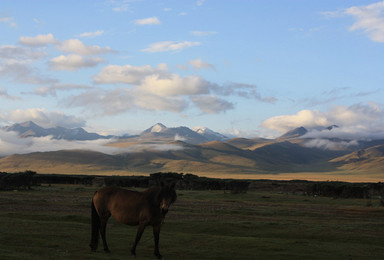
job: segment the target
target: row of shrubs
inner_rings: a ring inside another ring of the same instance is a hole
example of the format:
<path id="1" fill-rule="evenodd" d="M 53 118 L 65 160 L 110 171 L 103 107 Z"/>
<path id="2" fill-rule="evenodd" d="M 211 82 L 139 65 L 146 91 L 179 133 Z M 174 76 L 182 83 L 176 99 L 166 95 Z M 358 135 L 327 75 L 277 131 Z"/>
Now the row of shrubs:
<path id="1" fill-rule="evenodd" d="M 229 190 L 233 193 L 245 193 L 249 190 L 270 191 L 301 194 L 311 196 L 321 196 L 339 198 L 370 198 L 374 196 L 378 196 L 384 198 L 384 183 L 366 183 L 328 182 L 317 182 L 296 180 L 292 181 L 258 180 L 246 180 L 224 179 L 201 177 L 192 174 L 174 173 L 170 172 L 166 173 L 159 172 L 150 174 L 149 176 L 101 176 L 79 175 L 41 174 L 31 171 L 24 171 L 26 172 L 10 173 L 0 172 L 0 190 L 27 189 L 31 189 L 31 186 L 45 184 L 77 184 L 103 186 L 139 187 L 144 188 L 162 183 L 172 182 L 176 182 L 176 188 L 180 190 Z"/>
<path id="2" fill-rule="evenodd" d="M 153 173 L 148 176 L 102 176 L 80 175 L 43 174 L 38 174 L 32 171 L 27 171 L 23 172 L 11 173 L 0 172 L 0 190 L 29 189 L 33 186 L 44 184 L 76 184 L 104 186 L 136 187 L 140 187 L 144 188 L 162 183 L 176 182 L 177 189 L 190 190 L 230 190 L 234 193 L 242 193 L 247 192 L 250 182 L 250 181 L 227 179 L 216 179 L 196 176 L 192 174 L 174 173 Z"/>

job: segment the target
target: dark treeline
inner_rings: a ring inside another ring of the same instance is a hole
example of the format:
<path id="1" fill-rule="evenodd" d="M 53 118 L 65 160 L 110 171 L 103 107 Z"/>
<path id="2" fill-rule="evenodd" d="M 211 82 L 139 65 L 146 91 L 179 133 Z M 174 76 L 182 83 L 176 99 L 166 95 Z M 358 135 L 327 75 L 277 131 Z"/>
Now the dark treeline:
<path id="1" fill-rule="evenodd" d="M 31 186 L 37 186 L 43 184 L 78 184 L 100 186 L 112 186 L 145 188 L 162 183 L 176 182 L 176 188 L 180 190 L 228 190 L 232 193 L 245 193 L 249 190 L 267 191 L 276 192 L 291 193 L 312 196 L 320 196 L 338 198 L 371 198 L 376 196 L 382 199 L 384 206 L 384 183 L 357 183 L 322 181 L 314 181 L 294 180 L 290 181 L 276 180 L 247 180 L 225 179 L 202 177 L 192 174 L 174 173 L 170 172 L 166 173 L 159 172 L 150 174 L 149 176 L 102 176 L 80 175 L 46 174 L 38 174 L 32 171 L 24 171 L 26 172 L 10 173 L 0 172 L 0 190 L 27 189 L 31 189 Z"/>

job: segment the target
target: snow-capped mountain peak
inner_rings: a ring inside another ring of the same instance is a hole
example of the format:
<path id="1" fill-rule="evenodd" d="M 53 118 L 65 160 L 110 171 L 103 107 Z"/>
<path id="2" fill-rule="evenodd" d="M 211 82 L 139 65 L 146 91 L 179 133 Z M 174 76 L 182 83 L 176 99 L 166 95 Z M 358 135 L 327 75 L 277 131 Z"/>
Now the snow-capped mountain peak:
<path id="1" fill-rule="evenodd" d="M 200 134 L 203 134 L 209 132 L 213 132 L 213 131 L 205 127 L 201 126 L 197 126 L 192 129 L 192 130 Z"/>
<path id="2" fill-rule="evenodd" d="M 161 132 L 167 128 L 166 126 L 160 123 L 158 123 L 156 124 L 149 129 L 148 128 L 149 132 L 155 133 L 157 133 Z"/>
<path id="3" fill-rule="evenodd" d="M 208 140 L 210 141 L 215 140 L 223 140 L 228 139 L 227 137 L 208 128 L 203 126 L 196 126 L 198 127 L 194 127 L 193 130 L 194 131 L 199 134 L 203 136 Z"/>

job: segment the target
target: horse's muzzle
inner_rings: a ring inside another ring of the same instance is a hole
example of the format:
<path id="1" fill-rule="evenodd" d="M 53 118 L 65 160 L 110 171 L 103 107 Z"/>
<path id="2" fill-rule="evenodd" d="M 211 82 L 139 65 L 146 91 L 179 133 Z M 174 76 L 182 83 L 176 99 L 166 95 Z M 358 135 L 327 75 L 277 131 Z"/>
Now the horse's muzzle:
<path id="1" fill-rule="evenodd" d="M 162 208 L 161 211 L 163 216 L 165 216 L 167 214 L 168 210 L 169 209 Z"/>

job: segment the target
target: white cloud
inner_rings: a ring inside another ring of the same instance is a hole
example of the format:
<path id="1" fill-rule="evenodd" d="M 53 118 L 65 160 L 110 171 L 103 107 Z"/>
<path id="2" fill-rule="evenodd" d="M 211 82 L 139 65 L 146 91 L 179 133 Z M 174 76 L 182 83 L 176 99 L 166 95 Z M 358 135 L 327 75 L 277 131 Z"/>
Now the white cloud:
<path id="1" fill-rule="evenodd" d="M 215 96 L 193 96 L 195 97 L 191 97 L 192 102 L 204 113 L 213 114 L 221 113 L 234 108 L 234 105 L 230 102 Z"/>
<path id="2" fill-rule="evenodd" d="M 181 97 L 167 97 L 155 95 L 150 93 L 142 92 L 134 92 L 134 103 L 136 107 L 142 109 L 146 110 L 161 111 L 168 111 L 176 113 L 179 113 L 185 110 L 188 106 L 188 102 L 185 98 Z"/>
<path id="3" fill-rule="evenodd" d="M 0 98 L 2 98 L 12 100 L 23 100 L 20 97 L 16 96 L 9 95 L 7 90 L 5 89 L 0 89 Z"/>
<path id="4" fill-rule="evenodd" d="M 354 6 L 346 9 L 345 12 L 346 14 L 354 16 L 356 20 L 354 24 L 349 28 L 351 31 L 360 30 L 364 31 L 372 41 L 379 42 L 384 42 L 384 1 L 379 2 L 364 6 Z"/>
<path id="5" fill-rule="evenodd" d="M 51 139 L 51 136 L 43 137 L 34 137 L 20 138 L 16 132 L 7 132 L 1 129 L 0 130 L 0 156 L 5 156 L 13 154 L 23 154 L 35 152 L 44 152 L 62 150 L 88 150 L 97 151 L 105 153 L 112 154 L 118 152 L 123 152 L 124 150 L 112 147 L 106 146 L 106 145 L 110 140 L 101 139 L 97 140 L 87 141 L 72 141 Z"/>
<path id="6" fill-rule="evenodd" d="M 318 148 L 326 150 L 343 150 L 351 147 L 355 147 L 359 145 L 357 140 L 345 141 L 335 141 L 328 139 L 315 138 L 308 141 L 304 143 L 304 146 L 314 148 Z"/>
<path id="7" fill-rule="evenodd" d="M 192 76 L 182 77 L 176 74 L 172 74 L 166 77 L 162 77 L 158 74 L 154 74 L 146 77 L 138 88 L 142 91 L 149 93 L 155 94 L 159 96 L 166 96 L 189 95 L 208 94 L 212 85 L 201 77 L 197 76 Z"/>
<path id="8" fill-rule="evenodd" d="M 354 17 L 355 21 L 353 25 L 349 27 L 349 31 L 363 31 L 372 41 L 377 42 L 384 42 L 384 1 L 378 2 L 363 6 L 353 6 L 342 10 L 336 11 L 332 11 L 320 12 L 324 17 L 331 18 L 337 18 L 349 15 Z"/>
<path id="9" fill-rule="evenodd" d="M 17 26 L 16 22 L 13 21 L 15 20 L 11 17 L 7 16 L 2 16 L 4 17 L 0 17 L 0 22 L 8 24 L 11 28 L 16 28 Z"/>
<path id="10" fill-rule="evenodd" d="M 42 108 L 31 108 L 25 110 L 19 109 L 8 112 L 7 115 L 3 115 L 4 119 L 8 121 L 19 122 L 32 121 L 39 125 L 43 127 L 53 127 L 60 126 L 69 128 L 80 127 L 85 126 L 85 122 L 83 119 L 73 116 L 68 116 L 61 112 L 49 112 Z"/>
<path id="11" fill-rule="evenodd" d="M 53 34 L 48 34 L 44 35 L 38 35 L 33 37 L 21 36 L 19 39 L 19 43 L 33 47 L 37 47 L 44 46 L 48 44 L 56 44 L 58 41 L 54 38 Z"/>
<path id="12" fill-rule="evenodd" d="M 206 0 L 197 0 L 196 4 L 198 5 L 196 6 L 202 6 Z"/>
<path id="13" fill-rule="evenodd" d="M 103 62 L 104 62 L 104 60 L 98 57 L 86 58 L 79 55 L 73 54 L 65 56 L 66 55 L 61 55 L 50 60 L 50 63 L 51 69 L 58 71 L 60 70 L 73 71 L 81 68 L 94 67 Z"/>
<path id="14" fill-rule="evenodd" d="M 98 46 L 88 46 L 78 39 L 70 39 L 62 42 L 57 45 L 58 49 L 59 49 L 64 52 L 77 54 L 80 55 L 95 55 L 109 53 L 113 53 L 114 51 L 109 47 L 105 47 L 105 48 Z"/>
<path id="15" fill-rule="evenodd" d="M 324 113 L 316 110 L 310 111 L 312 110 L 303 110 L 294 115 L 286 115 L 276 116 L 266 120 L 262 124 L 262 126 L 278 132 L 283 133 L 293 129 L 301 126 L 309 128 L 313 128 L 319 126 L 326 127 L 332 124 Z"/>
<path id="16" fill-rule="evenodd" d="M 215 31 L 191 31 L 190 33 L 193 35 L 201 37 L 206 36 L 208 36 L 213 35 L 218 33 Z"/>
<path id="17" fill-rule="evenodd" d="M 0 64 L 0 76 L 8 77 L 15 81 L 30 84 L 51 84 L 58 83 L 56 79 L 43 76 L 39 74 L 39 72 L 29 67 L 26 61 L 15 61 L 11 60 L 4 64 Z"/>
<path id="18" fill-rule="evenodd" d="M 138 84 L 146 77 L 153 74 L 164 74 L 169 68 L 164 64 L 160 64 L 155 68 L 149 65 L 139 66 L 126 65 L 122 66 L 118 65 L 110 65 L 103 68 L 99 74 L 94 77 L 94 82 L 98 84 L 124 83 L 127 84 Z"/>
<path id="19" fill-rule="evenodd" d="M 102 69 L 93 79 L 95 84 L 126 84 L 131 86 L 119 88 L 112 90 L 104 90 L 98 89 L 75 96 L 64 102 L 68 105 L 73 106 L 88 107 L 87 111 L 100 112 L 104 114 L 115 114 L 135 109 L 166 111 L 179 113 L 190 107 L 190 104 L 193 104 L 205 113 L 219 113 L 234 108 L 235 105 L 219 96 L 237 96 L 250 99 L 251 98 L 260 101 L 273 103 L 276 99 L 269 97 L 261 97 L 256 86 L 244 84 L 231 84 L 220 86 L 210 82 L 199 76 L 182 76 L 170 72 L 167 64 L 159 64 L 156 68 L 149 65 L 139 66 L 126 65 L 122 66 L 118 65 L 110 65 Z M 210 66 L 200 60 L 192 64 L 199 67 Z"/>
<path id="20" fill-rule="evenodd" d="M 160 20 L 156 17 L 149 17 L 151 18 L 147 18 L 135 20 L 135 24 L 140 25 L 157 25 L 161 24 Z"/>
<path id="21" fill-rule="evenodd" d="M 263 127 L 283 133 L 301 126 L 305 127 L 311 131 L 305 136 L 315 138 L 335 138 L 358 139 L 373 139 L 384 138 L 384 111 L 378 104 L 370 103 L 365 105 L 361 104 L 353 105 L 348 107 L 342 106 L 337 106 L 326 112 L 322 112 L 315 110 L 303 110 L 294 115 L 285 115 L 273 117 L 264 121 L 262 124 Z M 333 125 L 340 126 L 329 131 L 320 131 L 316 129 L 327 127 Z"/>
<path id="22" fill-rule="evenodd" d="M 48 87 L 43 86 L 36 89 L 32 92 L 28 94 L 33 94 L 43 96 L 57 96 L 57 92 L 60 91 L 65 91 L 82 90 L 86 90 L 91 89 L 91 87 L 86 85 L 78 84 L 68 84 L 56 83 L 58 84 L 54 84 Z"/>
<path id="23" fill-rule="evenodd" d="M 150 45 L 147 49 L 142 49 L 143 52 L 154 53 L 161 52 L 178 51 L 195 46 L 197 46 L 201 44 L 200 42 L 192 42 L 186 41 L 182 42 L 164 41 L 162 42 L 158 42 L 150 44 Z"/>
<path id="24" fill-rule="evenodd" d="M 70 141 L 62 139 L 61 140 L 53 139 L 49 136 L 43 137 L 34 137 L 20 138 L 16 132 L 7 132 L 1 129 L 0 130 L 0 156 L 5 156 L 13 154 L 25 154 L 35 152 L 45 152 L 63 150 L 86 150 L 95 151 L 108 154 L 114 154 L 132 152 L 140 152 L 148 150 L 162 151 L 177 150 L 184 149 L 183 146 L 172 144 L 158 144 L 136 145 L 122 148 L 109 146 L 108 145 L 112 140 L 101 139 L 86 141 Z"/>
<path id="25" fill-rule="evenodd" d="M 214 88 L 214 92 L 220 95 L 227 96 L 233 96 L 233 95 L 249 99 L 254 99 L 263 102 L 269 103 L 273 103 L 277 101 L 278 100 L 274 97 L 264 97 L 260 94 L 256 85 L 240 83 L 232 83 L 222 86 L 218 86 Z"/>
<path id="26" fill-rule="evenodd" d="M 94 89 L 90 91 L 84 92 L 78 95 L 73 95 L 66 99 L 62 102 L 64 105 L 72 107 L 75 106 L 80 107 L 84 107 L 86 113 L 90 113 L 93 115 L 113 115 L 125 112 L 131 110 L 135 108 L 134 97 L 128 89 L 118 88 L 112 90 Z"/>
<path id="27" fill-rule="evenodd" d="M 18 46 L 10 45 L 2 45 L 4 46 L 0 46 L 0 58 L 4 61 L 21 61 L 25 63 L 28 62 L 37 60 L 42 58 L 46 56 L 47 55 L 45 52 L 33 50 L 32 49 Z"/>
<path id="28" fill-rule="evenodd" d="M 195 69 L 199 70 L 202 69 L 210 69 L 215 70 L 215 66 L 212 64 L 205 62 L 200 59 L 194 59 L 196 60 L 191 60 L 187 63 Z"/>
<path id="29" fill-rule="evenodd" d="M 104 33 L 104 31 L 102 30 L 96 30 L 98 31 L 90 32 L 85 32 L 78 35 L 76 36 L 80 37 L 84 37 L 91 38 L 103 35 Z"/>

